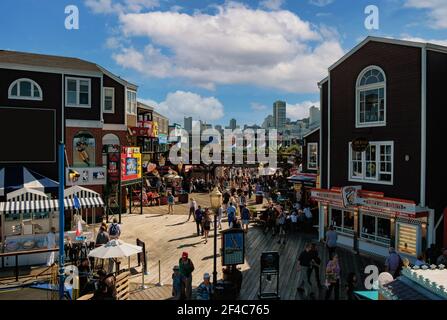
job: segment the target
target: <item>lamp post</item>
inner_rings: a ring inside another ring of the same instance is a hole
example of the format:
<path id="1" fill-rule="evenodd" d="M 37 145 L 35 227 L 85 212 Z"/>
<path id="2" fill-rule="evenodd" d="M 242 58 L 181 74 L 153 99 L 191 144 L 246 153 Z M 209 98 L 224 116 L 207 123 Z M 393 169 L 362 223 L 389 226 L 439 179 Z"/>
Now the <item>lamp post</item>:
<path id="1" fill-rule="evenodd" d="M 217 282 L 217 214 L 222 202 L 222 195 L 221 193 L 216 186 L 210 194 L 210 200 L 211 206 L 214 212 L 214 246 L 213 267 L 213 285 L 215 286 Z"/>

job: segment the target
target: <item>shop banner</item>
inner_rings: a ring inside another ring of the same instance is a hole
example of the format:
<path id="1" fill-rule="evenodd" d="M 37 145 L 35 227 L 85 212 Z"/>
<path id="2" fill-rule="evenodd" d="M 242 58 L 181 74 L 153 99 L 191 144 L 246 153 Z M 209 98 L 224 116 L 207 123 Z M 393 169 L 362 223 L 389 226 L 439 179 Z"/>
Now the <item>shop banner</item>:
<path id="1" fill-rule="evenodd" d="M 158 136 L 159 144 L 167 144 L 168 142 L 167 135 L 165 134 L 161 134 L 161 132 Z"/>
<path id="2" fill-rule="evenodd" d="M 70 186 L 74 186 L 76 185 L 80 186 L 85 185 L 105 185 L 107 181 L 106 179 L 107 173 L 107 169 L 104 167 L 91 167 L 87 168 L 66 168 L 66 185 Z"/>
<path id="3" fill-rule="evenodd" d="M 153 137 L 157 138 L 158 136 L 158 122 L 155 122 L 155 120 L 152 124 L 152 137 Z"/>
<path id="4" fill-rule="evenodd" d="M 379 210 L 382 212 L 387 212 L 395 214 L 399 216 L 415 217 L 417 213 L 417 208 L 415 202 L 399 201 L 399 199 L 384 198 L 378 199 L 380 198 L 358 198 L 358 205 L 366 207 L 373 209 Z"/>
<path id="5" fill-rule="evenodd" d="M 229 229 L 222 232 L 222 266 L 244 264 L 245 256 L 245 236 L 244 238 L 245 232 L 241 229 Z"/>
<path id="6" fill-rule="evenodd" d="M 358 191 L 362 189 L 362 186 L 346 186 L 342 188 L 342 194 L 343 204 L 345 208 L 347 208 L 358 204 Z"/>
<path id="7" fill-rule="evenodd" d="M 138 147 L 123 147 L 121 155 L 121 181 L 125 181 L 141 179 L 142 175 L 142 166 L 140 148 Z"/>

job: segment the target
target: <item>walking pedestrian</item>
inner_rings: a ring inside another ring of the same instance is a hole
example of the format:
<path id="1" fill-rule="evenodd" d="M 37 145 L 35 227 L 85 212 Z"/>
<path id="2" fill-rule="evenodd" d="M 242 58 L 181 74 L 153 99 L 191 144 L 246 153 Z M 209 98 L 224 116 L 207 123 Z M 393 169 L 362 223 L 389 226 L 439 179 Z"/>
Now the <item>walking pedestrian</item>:
<path id="1" fill-rule="evenodd" d="M 203 227 L 205 239 L 204 243 L 206 244 L 207 242 L 208 237 L 211 226 L 211 218 L 209 213 L 209 209 L 207 208 L 206 207 L 204 214 L 202 221 L 203 221 Z"/>
<path id="2" fill-rule="evenodd" d="M 214 226 L 214 230 L 217 230 L 218 227 L 221 231 L 222 227 L 221 222 L 223 214 L 224 208 L 223 210 L 223 205 L 220 205 L 217 212 L 217 226 Z"/>
<path id="3" fill-rule="evenodd" d="M 47 249 L 55 249 L 56 247 L 56 231 L 55 227 L 51 227 L 50 231 L 47 235 L 46 237 Z M 48 267 L 52 266 L 55 262 L 55 251 L 50 251 L 52 252 L 48 252 L 47 260 L 46 264 Z"/>
<path id="4" fill-rule="evenodd" d="M 192 286 L 192 273 L 195 269 L 194 265 L 192 261 L 188 256 L 188 252 L 183 252 L 181 257 L 179 261 L 179 271 L 182 278 L 182 297 L 183 297 L 187 300 L 191 300 Z"/>
<path id="5" fill-rule="evenodd" d="M 321 258 L 320 260 L 318 249 L 316 244 L 312 243 L 310 252 L 311 254 L 311 265 L 309 269 L 308 276 L 308 280 L 310 284 L 311 282 L 311 276 L 313 271 L 315 273 L 315 277 L 317 284 L 318 288 L 321 289 L 322 287 L 320 279 L 320 272 Z"/>
<path id="6" fill-rule="evenodd" d="M 195 212 L 195 219 L 197 230 L 197 236 L 203 235 L 203 231 L 202 224 L 203 215 L 202 210 L 200 204 Z"/>
<path id="7" fill-rule="evenodd" d="M 103 226 L 101 226 L 97 235 L 95 244 L 97 247 L 104 244 L 108 243 L 110 240 L 109 234 L 106 231 L 105 227 Z"/>
<path id="8" fill-rule="evenodd" d="M 236 217 L 236 209 L 233 204 L 233 202 L 230 202 L 230 206 L 227 209 L 227 216 L 228 220 L 229 228 L 232 228 L 233 226 L 234 221 Z"/>
<path id="9" fill-rule="evenodd" d="M 308 271 L 311 265 L 312 256 L 310 252 L 311 248 L 311 244 L 307 243 L 304 250 L 300 255 L 298 259 L 298 271 L 299 273 L 298 286 L 297 290 L 302 293 L 304 293 L 304 296 L 308 296 L 310 293 L 311 289 L 310 284 L 308 280 Z"/>
<path id="10" fill-rule="evenodd" d="M 187 222 L 188 221 L 189 221 L 191 217 L 192 215 L 195 222 L 195 212 L 197 209 L 198 208 L 196 200 L 193 198 L 191 198 L 190 200 L 189 213 Z"/>
<path id="11" fill-rule="evenodd" d="M 402 259 L 398 253 L 396 252 L 394 247 L 390 247 L 389 250 L 389 255 L 385 261 L 385 270 L 392 275 L 393 275 L 393 278 L 396 278 L 400 275 L 400 271 L 403 265 L 403 263 Z"/>
<path id="12" fill-rule="evenodd" d="M 286 216 L 284 212 L 285 211 L 281 209 L 278 218 L 278 225 L 279 229 L 278 234 L 279 232 L 279 237 L 278 244 L 280 244 L 281 243 L 281 239 L 283 239 L 283 245 L 285 245 L 286 241 Z"/>
<path id="13" fill-rule="evenodd" d="M 326 234 L 326 245 L 329 251 L 329 259 L 333 259 L 332 258 L 336 251 L 337 243 L 338 236 L 336 231 L 335 230 L 334 226 L 331 225 L 329 229 Z"/>
<path id="14" fill-rule="evenodd" d="M 244 205 L 241 212 L 242 226 L 244 230 L 245 233 L 249 232 L 248 231 L 249 224 L 251 215 L 249 209 Z"/>
<path id="15" fill-rule="evenodd" d="M 173 208 L 175 201 L 175 199 L 172 193 L 170 192 L 168 192 L 168 198 L 167 196 L 168 206 L 168 214 L 174 214 L 174 208 Z"/>
<path id="16" fill-rule="evenodd" d="M 326 284 L 327 288 L 328 288 L 326 293 L 325 300 L 329 300 L 332 294 L 332 291 L 334 291 L 334 299 L 339 300 L 340 275 L 340 267 L 337 254 L 334 254 L 332 258 L 328 263 L 326 269 Z"/>

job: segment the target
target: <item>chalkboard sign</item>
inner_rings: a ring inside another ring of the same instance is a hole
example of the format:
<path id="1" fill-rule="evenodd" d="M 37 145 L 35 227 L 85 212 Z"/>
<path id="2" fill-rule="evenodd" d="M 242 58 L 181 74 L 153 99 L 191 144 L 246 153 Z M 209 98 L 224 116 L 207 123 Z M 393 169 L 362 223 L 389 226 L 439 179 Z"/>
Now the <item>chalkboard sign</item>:
<path id="1" fill-rule="evenodd" d="M 279 253 L 275 251 L 273 252 L 263 252 L 261 255 L 261 273 L 275 273 L 279 272 Z"/>

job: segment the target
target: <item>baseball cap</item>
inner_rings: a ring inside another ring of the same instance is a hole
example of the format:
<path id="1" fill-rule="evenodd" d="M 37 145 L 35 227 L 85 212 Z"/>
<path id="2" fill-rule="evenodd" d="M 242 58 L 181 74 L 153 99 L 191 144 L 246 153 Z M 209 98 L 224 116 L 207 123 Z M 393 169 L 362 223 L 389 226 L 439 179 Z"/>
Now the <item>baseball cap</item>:
<path id="1" fill-rule="evenodd" d="M 179 270 L 179 266 L 177 265 L 176 264 L 173 268 L 173 270 Z"/>
<path id="2" fill-rule="evenodd" d="M 210 279 L 210 274 L 209 273 L 205 273 L 203 277 L 205 279 Z"/>

